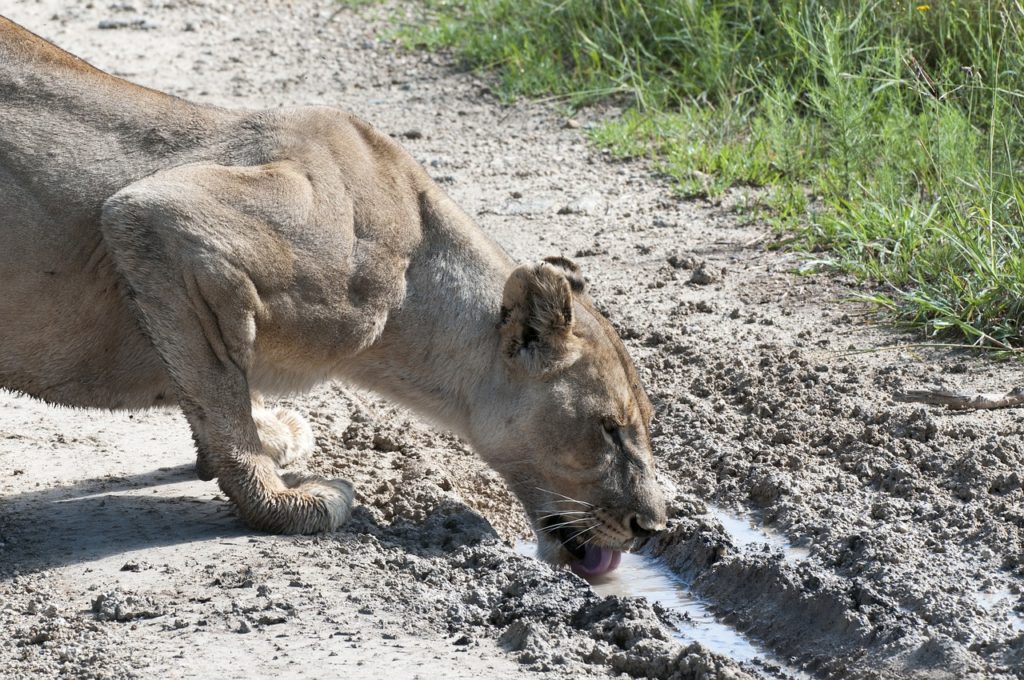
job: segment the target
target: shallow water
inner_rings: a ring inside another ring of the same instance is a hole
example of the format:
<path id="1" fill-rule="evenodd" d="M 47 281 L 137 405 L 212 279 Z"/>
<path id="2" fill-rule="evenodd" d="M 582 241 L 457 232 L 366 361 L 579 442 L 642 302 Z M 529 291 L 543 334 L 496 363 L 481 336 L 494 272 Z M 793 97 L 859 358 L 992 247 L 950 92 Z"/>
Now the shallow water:
<path id="1" fill-rule="evenodd" d="M 810 558 L 810 552 L 808 548 L 793 545 L 784 535 L 761 524 L 752 516 L 733 512 L 716 506 L 708 505 L 708 513 L 719 521 L 738 547 L 742 550 L 750 546 L 762 546 L 767 545 L 771 551 L 781 551 L 788 562 L 799 562 Z"/>
<path id="2" fill-rule="evenodd" d="M 603 596 L 616 595 L 624 597 L 644 597 L 682 615 L 686 618 L 677 632 L 677 637 L 688 642 L 697 641 L 709 648 L 739 661 L 750 661 L 766 658 L 767 652 L 733 628 L 717 620 L 704 603 L 692 595 L 682 582 L 656 560 L 639 555 L 624 553 L 619 568 L 607 575 L 590 583 L 594 591 Z"/>
<path id="3" fill-rule="evenodd" d="M 782 677 L 809 679 L 809 675 L 785 664 L 763 647 L 734 628 L 719 621 L 706 604 L 692 594 L 682 580 L 656 559 L 636 554 L 624 553 L 619 567 L 611 573 L 590 582 L 594 591 L 600 596 L 643 597 L 683 616 L 675 631 L 675 637 L 682 643 L 698 642 L 708 649 L 741 662 L 748 662 L 780 667 Z M 536 543 L 518 540 L 515 547 L 517 553 L 533 557 L 536 552 Z"/>
<path id="4" fill-rule="evenodd" d="M 1011 630 L 1016 634 L 1024 631 L 1024 615 L 1013 610 L 1013 606 L 1019 597 L 1008 588 L 1002 587 L 987 591 L 979 590 L 972 593 L 977 604 L 991 614 L 998 615 L 1000 612 L 1004 614 Z"/>
<path id="5" fill-rule="evenodd" d="M 738 513 L 716 506 L 708 505 L 708 514 L 719 521 L 734 543 L 741 550 L 745 550 L 752 546 L 764 548 L 777 552 L 781 552 L 786 560 L 791 563 L 811 559 L 809 548 L 794 545 L 781 533 L 761 524 L 753 515 Z M 1024 615 L 1013 610 L 1013 606 L 1018 597 L 1007 588 L 1003 587 L 987 591 L 978 590 L 971 593 L 978 605 L 994 616 L 1003 616 L 1014 636 L 1024 631 Z"/>

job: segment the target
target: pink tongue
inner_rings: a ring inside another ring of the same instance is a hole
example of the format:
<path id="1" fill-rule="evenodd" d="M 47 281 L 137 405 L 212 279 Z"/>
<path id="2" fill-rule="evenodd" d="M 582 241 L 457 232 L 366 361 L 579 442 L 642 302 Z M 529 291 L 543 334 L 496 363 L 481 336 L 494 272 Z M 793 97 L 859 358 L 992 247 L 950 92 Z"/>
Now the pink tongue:
<path id="1" fill-rule="evenodd" d="M 596 547 L 588 544 L 584 549 L 583 559 L 571 561 L 570 568 L 578 575 L 585 578 L 589 578 L 604 575 L 617 568 L 621 559 L 621 555 L 619 551 L 604 547 Z"/>

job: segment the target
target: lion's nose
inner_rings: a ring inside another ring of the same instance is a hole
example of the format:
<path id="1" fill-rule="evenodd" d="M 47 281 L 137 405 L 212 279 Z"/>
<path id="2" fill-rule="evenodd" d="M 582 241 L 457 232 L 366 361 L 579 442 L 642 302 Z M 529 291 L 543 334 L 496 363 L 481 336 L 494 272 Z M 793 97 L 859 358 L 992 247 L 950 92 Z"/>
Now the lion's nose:
<path id="1" fill-rule="evenodd" d="M 636 513 L 632 513 L 628 518 L 626 524 L 633 535 L 637 538 L 646 538 L 661 530 L 665 529 L 665 522 L 660 522 L 652 518 Z"/>

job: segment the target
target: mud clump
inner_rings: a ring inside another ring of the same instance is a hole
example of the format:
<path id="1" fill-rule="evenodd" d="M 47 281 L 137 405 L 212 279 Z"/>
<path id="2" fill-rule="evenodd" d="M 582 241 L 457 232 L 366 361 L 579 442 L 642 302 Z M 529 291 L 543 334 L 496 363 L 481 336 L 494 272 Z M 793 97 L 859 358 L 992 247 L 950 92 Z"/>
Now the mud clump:
<path id="1" fill-rule="evenodd" d="M 92 600 L 91 609 L 96 619 L 100 621 L 108 621 L 125 622 L 140 619 L 149 619 L 161 616 L 165 613 L 162 606 L 149 597 L 126 593 L 119 588 L 97 596 Z"/>
<path id="2" fill-rule="evenodd" d="M 702 287 L 703 286 L 717 283 L 722 280 L 722 275 L 721 271 L 716 271 L 705 263 L 701 263 L 693 270 L 688 282 Z"/>

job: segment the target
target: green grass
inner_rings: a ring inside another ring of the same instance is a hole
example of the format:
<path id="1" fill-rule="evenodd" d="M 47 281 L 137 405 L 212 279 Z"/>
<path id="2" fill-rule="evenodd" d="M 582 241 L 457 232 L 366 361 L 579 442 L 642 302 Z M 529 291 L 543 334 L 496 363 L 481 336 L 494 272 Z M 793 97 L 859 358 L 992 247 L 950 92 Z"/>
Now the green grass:
<path id="1" fill-rule="evenodd" d="M 453 47 L 471 67 L 496 70 L 503 97 L 557 96 L 574 106 L 608 98 L 626 106 L 623 116 L 590 132 L 594 141 L 622 157 L 648 155 L 690 196 L 714 196 L 736 186 L 757 186 L 766 216 L 822 267 L 850 272 L 870 287 L 866 297 L 895 318 L 932 336 L 1005 350 L 1024 347 L 1024 257 L 1022 253 L 1022 153 L 1024 149 L 1024 10 L 1018 0 L 968 0 L 924 4 L 882 0 L 459 0 L 421 0 L 422 18 L 403 31 L 407 42 L 428 48 Z"/>

